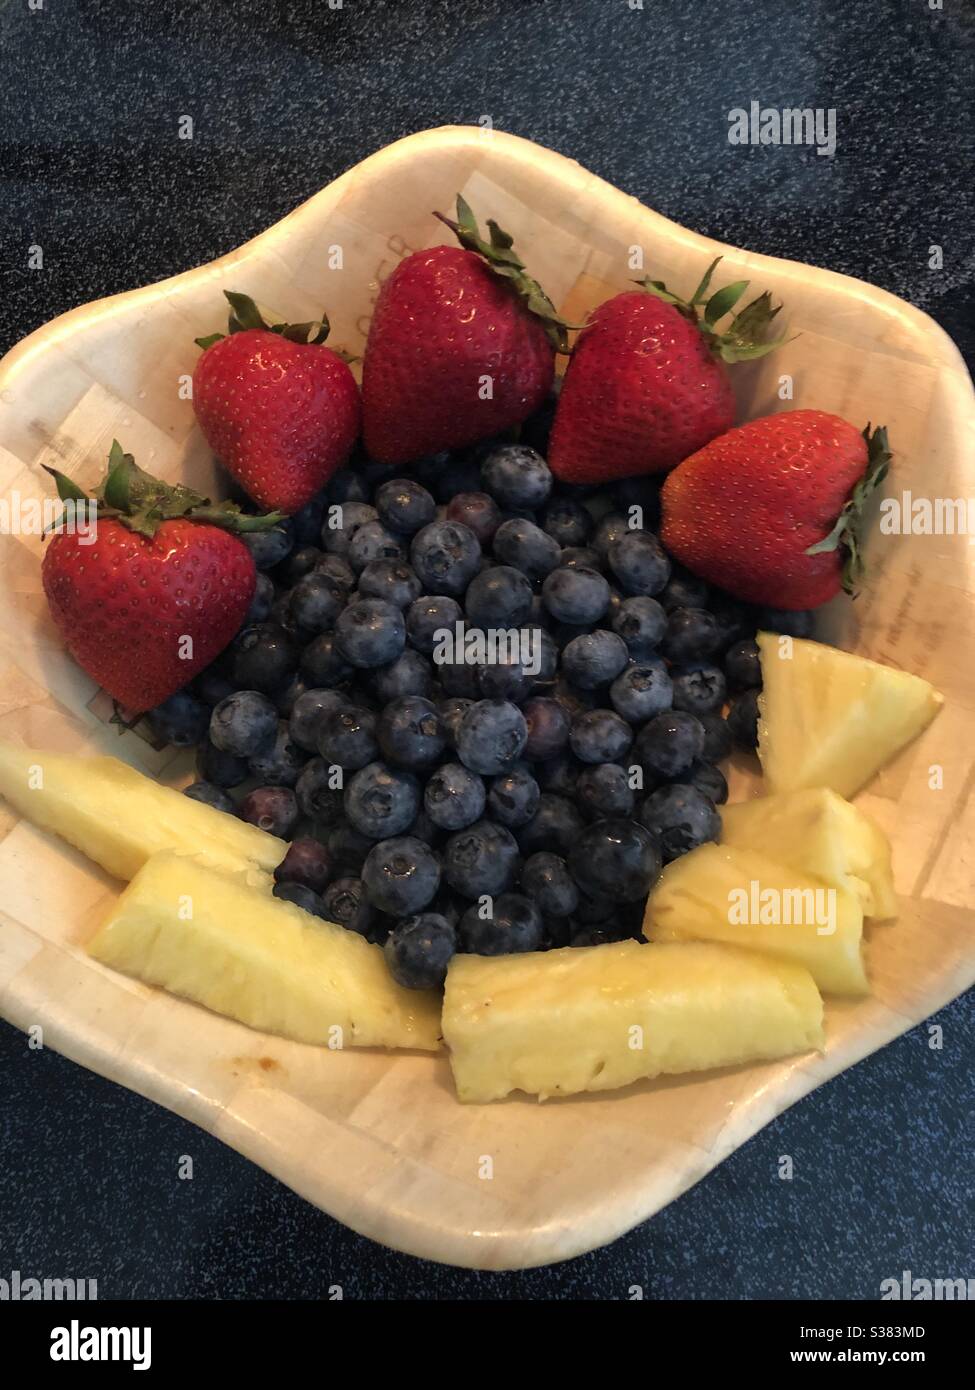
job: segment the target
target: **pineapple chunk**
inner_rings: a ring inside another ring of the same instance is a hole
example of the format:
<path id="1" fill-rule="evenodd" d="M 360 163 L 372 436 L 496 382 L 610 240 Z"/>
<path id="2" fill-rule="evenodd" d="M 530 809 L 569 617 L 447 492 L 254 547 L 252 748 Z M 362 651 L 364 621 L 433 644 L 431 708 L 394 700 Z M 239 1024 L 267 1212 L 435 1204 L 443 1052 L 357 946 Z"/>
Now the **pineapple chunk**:
<path id="1" fill-rule="evenodd" d="M 750 850 L 708 843 L 668 865 L 648 898 L 643 933 L 651 942 L 701 940 L 727 943 L 787 959 L 807 967 L 822 992 L 857 996 L 869 991 L 861 954 L 863 916 L 859 899 L 850 890 L 828 886 L 795 869 L 783 865 Z"/>
<path id="2" fill-rule="evenodd" d="M 321 921 L 294 905 L 252 890 L 242 875 L 215 871 L 194 859 L 165 852 L 151 858 L 124 891 L 88 948 L 91 955 L 106 965 L 173 992 L 256 1029 L 306 1043 L 332 1046 L 379 1046 L 437 1051 L 440 1033 L 440 997 L 436 992 L 404 990 L 389 975 L 381 948 L 336 924 Z"/>
<path id="3" fill-rule="evenodd" d="M 268 873 L 282 860 L 288 847 L 281 839 L 160 784 L 118 760 L 108 757 L 79 758 L 52 752 L 43 752 L 10 743 L 0 743 L 0 793 L 26 818 L 43 829 L 58 834 L 114 876 L 129 881 L 155 853 L 168 849 L 199 857 L 216 867 L 242 872 L 251 866 Z"/>
<path id="4" fill-rule="evenodd" d="M 849 798 L 932 721 L 943 703 L 942 695 L 921 678 L 809 640 L 780 638 L 774 633 L 758 633 L 764 689 L 759 698 L 758 752 L 769 791 L 775 793 L 814 787 L 828 787 Z"/>
<path id="5" fill-rule="evenodd" d="M 779 863 L 804 872 L 826 884 L 850 890 L 860 898 L 864 917 L 889 919 L 897 916 L 897 900 L 893 885 L 890 843 L 880 827 L 868 816 L 828 788 L 816 788 L 761 798 L 719 808 L 722 822 L 721 844 L 760 852 Z"/>
<path id="6" fill-rule="evenodd" d="M 516 1089 L 544 1097 L 617 1088 L 641 1079 L 778 1058 L 822 1046 L 822 1002 L 809 972 L 792 964 L 709 944 L 652 946 L 627 941 L 599 946 L 495 957 L 457 955 L 448 968 L 442 1026 L 460 1101 L 485 1102 L 503 1098 Z"/>

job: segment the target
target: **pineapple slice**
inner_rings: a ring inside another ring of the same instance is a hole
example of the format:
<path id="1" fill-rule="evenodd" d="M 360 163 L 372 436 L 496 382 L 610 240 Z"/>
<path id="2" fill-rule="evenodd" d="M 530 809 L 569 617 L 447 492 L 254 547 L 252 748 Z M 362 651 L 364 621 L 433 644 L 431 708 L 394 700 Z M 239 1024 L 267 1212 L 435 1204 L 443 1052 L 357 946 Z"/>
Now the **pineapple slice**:
<path id="1" fill-rule="evenodd" d="M 822 1002 L 809 972 L 796 965 L 710 944 L 651 946 L 628 941 L 593 947 L 560 949 L 498 957 L 457 955 L 448 968 L 442 1026 L 460 1101 L 485 1102 L 503 1098 L 516 1089 L 544 1097 L 617 1088 L 641 1079 L 778 1058 L 822 1046 Z"/>
<path id="2" fill-rule="evenodd" d="M 764 689 L 759 698 L 758 752 L 769 791 L 775 793 L 814 787 L 828 787 L 845 797 L 852 795 L 932 721 L 943 703 L 943 696 L 922 678 L 816 642 L 800 639 L 782 639 L 772 633 L 758 633 Z"/>
<path id="3" fill-rule="evenodd" d="M 779 863 L 808 874 L 826 884 L 850 890 L 860 898 L 864 916 L 886 920 L 897 916 L 897 901 L 892 878 L 890 841 L 871 818 L 828 788 L 816 788 L 765 797 L 719 808 L 722 822 L 721 844 L 761 852 Z"/>
<path id="4" fill-rule="evenodd" d="M 746 947 L 806 966 L 822 992 L 859 996 L 869 991 L 861 954 L 863 912 L 858 897 L 847 889 L 826 885 L 803 873 L 750 850 L 708 843 L 668 865 L 648 898 L 643 933 L 651 942 L 702 940 Z"/>
<path id="5" fill-rule="evenodd" d="M 159 783 L 111 757 L 82 758 L 51 752 L 43 752 L 10 743 L 0 743 L 0 793 L 26 818 L 43 829 L 58 834 L 117 878 L 130 880 L 153 854 L 167 849 L 198 856 L 215 867 L 241 871 L 251 866 L 268 873 L 284 858 L 287 843 L 228 814 L 205 805 Z"/>
<path id="6" fill-rule="evenodd" d="M 164 853 L 151 857 L 122 894 L 87 950 L 104 964 L 189 999 L 254 1028 L 306 1043 L 332 1046 L 379 1046 L 437 1051 L 440 1037 L 440 995 L 434 992 L 405 990 L 390 977 L 381 948 L 336 924 L 321 921 L 292 904 L 252 890 L 242 875 L 215 871 L 193 858 Z"/>

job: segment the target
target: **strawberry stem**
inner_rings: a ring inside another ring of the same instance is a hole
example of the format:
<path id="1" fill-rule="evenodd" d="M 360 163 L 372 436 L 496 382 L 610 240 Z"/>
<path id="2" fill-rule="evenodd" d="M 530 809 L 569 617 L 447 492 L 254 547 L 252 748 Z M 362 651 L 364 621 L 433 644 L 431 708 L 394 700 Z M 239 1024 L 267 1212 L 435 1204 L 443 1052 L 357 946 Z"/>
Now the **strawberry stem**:
<path id="1" fill-rule="evenodd" d="M 325 342 L 330 332 L 330 326 L 327 316 L 323 313 L 320 320 L 296 324 L 283 323 L 269 324 L 265 321 L 254 300 L 249 296 L 234 291 L 224 291 L 224 295 L 230 305 L 228 321 L 228 334 L 251 330 L 260 330 L 275 333 L 289 341 L 302 344 L 319 345 Z M 228 335 L 220 333 L 215 333 L 195 339 L 196 344 L 205 350 Z"/>
<path id="2" fill-rule="evenodd" d="M 868 460 L 864 474 L 857 483 L 828 535 L 803 552 L 807 555 L 830 553 L 842 546 L 844 552 L 842 578 L 843 589 L 856 598 L 856 586 L 864 571 L 862 544 L 865 505 L 870 496 L 880 487 L 888 473 L 892 456 L 888 446 L 887 429 L 879 426 L 871 433 L 870 422 L 862 433 L 868 447 Z"/>
<path id="3" fill-rule="evenodd" d="M 717 257 L 709 265 L 691 299 L 685 300 L 669 291 L 662 281 L 645 278 L 634 282 L 647 292 L 674 306 L 697 325 L 713 353 L 727 363 L 753 359 L 766 355 L 787 340 L 784 335 L 772 340 L 766 340 L 766 331 L 783 306 L 772 307 L 771 294 L 764 292 L 735 314 L 727 328 L 719 333 L 715 324 L 734 309 L 750 283 L 747 279 L 723 287 L 709 296 L 711 280 L 722 257 Z M 703 306 L 703 319 L 697 312 Z"/>

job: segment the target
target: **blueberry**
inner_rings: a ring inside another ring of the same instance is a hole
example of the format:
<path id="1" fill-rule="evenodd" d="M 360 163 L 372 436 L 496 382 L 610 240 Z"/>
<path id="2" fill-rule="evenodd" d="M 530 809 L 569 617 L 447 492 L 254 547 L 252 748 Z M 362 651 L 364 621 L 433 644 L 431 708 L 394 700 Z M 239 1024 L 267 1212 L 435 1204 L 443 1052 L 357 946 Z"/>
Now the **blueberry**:
<path id="1" fill-rule="evenodd" d="M 699 719 L 691 713 L 671 710 L 657 715 L 646 724 L 638 736 L 634 748 L 634 759 L 653 774 L 663 778 L 674 778 L 691 767 L 693 762 L 701 757 L 704 744 L 704 729 Z"/>
<path id="2" fill-rule="evenodd" d="M 295 543 L 301 547 L 317 546 L 320 540 L 321 529 L 326 503 L 325 493 L 321 492 L 304 504 L 291 518 Z"/>
<path id="3" fill-rule="evenodd" d="M 733 739 L 726 719 L 719 714 L 707 715 L 698 716 L 704 729 L 705 739 L 701 757 L 709 763 L 716 763 L 728 757 L 732 751 Z"/>
<path id="4" fill-rule="evenodd" d="M 357 528 L 350 542 L 347 554 L 348 561 L 354 572 L 359 574 L 372 563 L 381 560 L 401 561 L 404 557 L 404 539 L 386 528 L 380 520 L 376 519 L 365 523 Z"/>
<path id="5" fill-rule="evenodd" d="M 438 662 L 436 668 L 442 690 L 445 696 L 464 698 L 473 703 L 480 698 L 480 690 L 477 667 L 465 661 Z"/>
<path id="6" fill-rule="evenodd" d="M 437 634 L 444 632 L 454 633 L 456 623 L 463 621 L 464 613 L 459 603 L 448 595 L 432 594 L 418 599 L 411 604 L 406 614 L 406 630 L 410 642 L 415 649 L 427 655 L 431 654 L 437 644 Z"/>
<path id="7" fill-rule="evenodd" d="M 321 558 L 316 565 L 316 571 L 325 574 L 336 581 L 348 595 L 355 586 L 355 576 L 350 566 L 345 558 L 337 554 L 323 554 Z"/>
<path id="8" fill-rule="evenodd" d="M 762 685 L 762 674 L 759 649 L 756 642 L 751 638 L 740 640 L 729 647 L 724 656 L 724 667 L 729 687 L 734 691 L 740 691 L 748 689 L 760 689 Z"/>
<path id="9" fill-rule="evenodd" d="M 566 856 L 585 825 L 574 804 L 564 796 L 549 792 L 542 792 L 536 812 L 531 821 L 520 830 L 518 840 L 522 852 L 527 855 L 540 851 L 550 851 Z"/>
<path id="10" fill-rule="evenodd" d="M 286 522 L 278 526 L 262 531 L 245 532 L 241 537 L 251 553 L 257 570 L 266 570 L 279 563 L 290 553 L 293 545 L 293 535 L 290 525 Z"/>
<path id="11" fill-rule="evenodd" d="M 366 937 L 374 923 L 375 915 L 364 884 L 360 878 L 350 876 L 335 879 L 322 894 L 323 914 L 325 918 Z"/>
<path id="12" fill-rule="evenodd" d="M 377 758 L 379 750 L 376 734 L 376 718 L 372 711 L 351 704 L 328 710 L 320 723 L 318 749 L 325 762 L 350 771 L 359 770 Z"/>
<path id="13" fill-rule="evenodd" d="M 409 989 L 436 989 L 443 985 L 449 963 L 456 951 L 457 942 L 455 928 L 441 913 L 425 912 L 408 918 L 393 929 L 384 945 L 385 960 L 391 975 L 401 987 Z"/>
<path id="14" fill-rule="evenodd" d="M 605 578 L 595 570 L 583 567 L 568 567 L 560 565 L 547 576 L 542 587 L 542 594 L 545 604 L 552 616 L 561 622 L 590 625 L 595 624 L 606 613 L 610 598 L 610 587 Z"/>
<path id="15" fill-rule="evenodd" d="M 290 788 L 278 786 L 257 787 L 244 797 L 240 803 L 239 814 L 242 819 L 273 835 L 283 838 L 288 838 L 296 825 L 299 813 L 295 792 Z"/>
<path id="16" fill-rule="evenodd" d="M 484 700 L 505 701 L 520 704 L 529 694 L 532 684 L 521 662 L 504 656 L 494 663 L 477 666 L 478 692 Z"/>
<path id="17" fill-rule="evenodd" d="M 343 815 L 344 797 L 341 785 L 336 785 L 336 776 L 331 766 L 318 756 L 308 761 L 299 776 L 295 788 L 299 807 L 303 815 L 323 827 L 333 826 Z"/>
<path id="18" fill-rule="evenodd" d="M 211 709 L 206 703 L 183 690 L 176 693 L 147 713 L 146 718 L 156 739 L 169 745 L 179 747 L 196 746 L 206 737 L 211 717 Z"/>
<path id="19" fill-rule="evenodd" d="M 654 654 L 667 629 L 667 616 L 659 602 L 650 596 L 633 596 L 624 598 L 612 620 L 612 630 L 625 641 L 631 658 L 637 661 L 645 660 Z"/>
<path id="20" fill-rule="evenodd" d="M 396 478 L 384 482 L 375 492 L 375 506 L 379 519 L 391 532 L 409 536 L 434 520 L 435 504 L 433 496 L 417 482 L 409 479 Z"/>
<path id="21" fill-rule="evenodd" d="M 523 752 L 525 757 L 532 761 L 550 759 L 567 747 L 569 735 L 570 718 L 563 706 L 554 697 L 536 696 L 526 701 L 522 708 L 522 713 L 526 723 L 527 739 Z"/>
<path id="22" fill-rule="evenodd" d="M 673 684 L 673 707 L 699 715 L 719 713 L 726 699 L 727 689 L 725 677 L 720 667 L 707 663 L 697 663 L 684 667 L 674 667 L 671 672 Z"/>
<path id="23" fill-rule="evenodd" d="M 266 622 L 270 616 L 272 607 L 275 597 L 274 583 L 267 574 L 259 572 L 256 577 L 255 591 L 250 605 L 244 618 L 244 626 Z"/>
<path id="24" fill-rule="evenodd" d="M 704 581 L 680 566 L 675 565 L 672 569 L 671 577 L 660 594 L 660 604 L 669 612 L 676 608 L 705 608 L 709 606 L 710 586 Z"/>
<path id="25" fill-rule="evenodd" d="M 593 895 L 583 892 L 580 896 L 574 915 L 576 923 L 585 926 L 602 925 L 607 932 L 606 940 L 614 939 L 611 924 L 619 915 L 621 904 L 608 896 L 602 895 Z M 593 941 L 585 944 L 601 944 Z"/>
<path id="26" fill-rule="evenodd" d="M 571 684 L 563 675 L 559 675 L 551 689 L 551 695 L 566 711 L 569 716 L 570 720 L 585 710 L 597 707 L 597 699 L 591 691 L 583 690 Z"/>
<path id="27" fill-rule="evenodd" d="M 525 766 L 519 765 L 493 779 L 487 798 L 489 811 L 493 820 L 512 829 L 519 828 L 530 822 L 537 810 L 541 793 L 538 783 Z"/>
<path id="28" fill-rule="evenodd" d="M 449 836 L 443 855 L 443 874 L 450 887 L 467 898 L 476 899 L 484 895 L 493 896 L 503 892 L 513 882 L 519 858 L 517 843 L 508 828 L 486 820 L 481 820 Z"/>
<path id="29" fill-rule="evenodd" d="M 437 691 L 431 663 L 417 651 L 407 648 L 395 660 L 384 666 L 375 669 L 372 675 L 372 685 L 378 700 L 384 704 L 396 699 L 412 695 L 430 698 Z"/>
<path id="30" fill-rule="evenodd" d="M 693 785 L 676 783 L 655 790 L 646 798 L 640 812 L 641 823 L 650 831 L 659 847 L 665 864 L 709 841 L 717 841 L 721 828 L 721 822 L 713 801 Z"/>
<path id="31" fill-rule="evenodd" d="M 232 653 L 229 649 L 196 677 L 193 683 L 193 691 L 203 702 L 212 707 L 236 691 L 237 687 L 231 677 Z"/>
<path id="32" fill-rule="evenodd" d="M 241 690 L 225 698 L 214 709 L 211 716 L 209 730 L 210 739 L 218 750 L 244 758 L 254 756 L 272 744 L 277 733 L 278 717 L 275 707 L 265 695 L 255 690 Z"/>
<path id="33" fill-rule="evenodd" d="M 486 802 L 486 792 L 481 778 L 460 763 L 448 762 L 437 768 L 428 779 L 424 792 L 424 808 L 434 825 L 444 830 L 454 831 L 468 827 L 482 817 Z"/>
<path id="34" fill-rule="evenodd" d="M 438 847 L 442 839 L 442 830 L 428 815 L 425 809 L 422 805 L 416 817 L 408 829 L 408 835 L 422 841 L 432 848 Z"/>
<path id="35" fill-rule="evenodd" d="M 327 848 L 332 870 L 338 876 L 358 876 L 366 857 L 374 842 L 373 839 L 362 834 L 347 822 L 343 821 L 329 828 L 327 839 Z"/>
<path id="36" fill-rule="evenodd" d="M 694 762 L 689 770 L 680 775 L 682 782 L 695 788 L 702 793 L 715 805 L 722 804 L 728 800 L 728 786 L 726 778 L 719 768 L 705 761 Z"/>
<path id="37" fill-rule="evenodd" d="M 527 726 L 523 715 L 516 705 L 504 700 L 482 700 L 475 703 L 467 712 L 461 722 L 457 735 L 457 750 L 460 760 L 471 770 L 482 775 L 494 775 L 508 770 L 522 756 L 527 738 Z"/>
<path id="38" fill-rule="evenodd" d="M 309 755 L 292 740 L 288 721 L 280 721 L 274 742 L 267 748 L 249 759 L 249 772 L 261 785 L 293 787 Z"/>
<path id="39" fill-rule="evenodd" d="M 785 610 L 768 607 L 760 607 L 755 616 L 755 625 L 757 629 L 791 636 L 795 638 L 807 638 L 812 635 L 814 624 L 814 613 L 810 610 Z"/>
<path id="40" fill-rule="evenodd" d="M 554 793 L 561 797 L 574 798 L 579 777 L 585 765 L 579 762 L 566 747 L 562 752 L 535 764 L 535 776 L 543 791 Z"/>
<path id="41" fill-rule="evenodd" d="M 413 539 L 410 556 L 413 567 L 428 593 L 457 596 L 463 593 L 479 570 L 481 557 L 480 544 L 475 533 L 463 524 L 449 521 L 435 521 L 422 528 Z"/>
<path id="42" fill-rule="evenodd" d="M 342 707 L 346 700 L 339 691 L 313 688 L 303 691 L 295 700 L 289 720 L 289 727 L 292 741 L 305 751 L 317 752 L 320 733 L 325 716 L 331 711 Z"/>
<path id="43" fill-rule="evenodd" d="M 349 604 L 340 615 L 335 626 L 335 642 L 340 655 L 354 667 L 369 668 L 384 665 L 394 660 L 404 650 L 406 637 L 404 620 L 401 611 L 389 602 L 376 599 L 361 599 Z"/>
<path id="44" fill-rule="evenodd" d="M 437 891 L 440 881 L 440 865 L 436 856 L 425 842 L 410 836 L 401 836 L 379 841 L 369 853 L 362 870 L 362 878 L 372 906 L 391 915 L 403 917 L 418 912 L 429 904 Z"/>
<path id="45" fill-rule="evenodd" d="M 533 449 L 524 445 L 512 444 L 494 450 L 482 462 L 481 475 L 485 489 L 503 507 L 509 509 L 533 509 L 540 506 L 548 499 L 553 483 L 552 475 L 544 458 Z"/>
<path id="46" fill-rule="evenodd" d="M 464 914 L 459 924 L 459 935 L 462 949 L 468 953 L 491 956 L 534 951 L 540 948 L 543 935 L 543 923 L 540 910 L 533 900 L 521 893 L 501 893 L 490 905 L 470 907 Z"/>
<path id="47" fill-rule="evenodd" d="M 568 870 L 565 860 L 561 856 L 548 852 L 540 852 L 529 856 L 523 867 L 519 885 L 545 916 L 558 917 L 569 917 L 576 909 L 579 899 L 578 889 Z"/>
<path id="48" fill-rule="evenodd" d="M 473 531 L 482 547 L 489 546 L 503 519 L 501 511 L 492 497 L 484 492 L 476 491 L 461 493 L 451 498 L 447 505 L 446 516 L 447 520 L 461 523 Z"/>
<path id="49" fill-rule="evenodd" d="M 562 549 L 560 556 L 560 567 L 573 568 L 581 567 L 598 571 L 602 568 L 602 557 L 593 549 L 587 546 L 567 546 Z"/>
<path id="50" fill-rule="evenodd" d="M 238 786 L 247 779 L 249 771 L 246 759 L 217 748 L 208 735 L 199 746 L 196 755 L 196 770 L 201 781 L 210 783 L 222 789 L 232 788 Z"/>
<path id="51" fill-rule="evenodd" d="M 406 771 L 389 767 L 377 761 L 356 772 L 346 783 L 344 802 L 346 816 L 355 829 L 373 839 L 379 840 L 404 833 L 414 821 L 420 806 L 420 787 L 416 778 Z"/>
<path id="52" fill-rule="evenodd" d="M 292 590 L 289 603 L 289 613 L 294 623 L 305 632 L 317 634 L 332 628 L 345 605 L 347 592 L 340 582 L 323 571 L 316 570 L 301 578 Z"/>
<path id="53" fill-rule="evenodd" d="M 374 598 L 387 601 L 404 610 L 420 596 L 422 585 L 409 564 L 402 560 L 379 559 L 368 564 L 359 576 L 358 592 L 362 598 Z"/>
<path id="54" fill-rule="evenodd" d="M 608 547 L 607 556 L 609 565 L 624 591 L 630 595 L 654 595 L 662 590 L 670 575 L 670 561 L 656 537 L 646 531 L 628 530 L 625 534 L 612 541 Z"/>
<path id="55" fill-rule="evenodd" d="M 435 474 L 433 488 L 438 502 L 446 504 L 459 493 L 477 491 L 481 485 L 479 458 L 472 456 L 451 458 L 448 454 L 446 460 Z"/>
<path id="56" fill-rule="evenodd" d="M 562 547 L 584 547 L 592 532 L 594 523 L 588 510 L 580 503 L 574 499 L 562 496 L 552 499 L 544 509 L 542 520 L 542 529 Z"/>
<path id="57" fill-rule="evenodd" d="M 466 592 L 465 605 L 467 621 L 476 627 L 509 629 L 521 626 L 530 616 L 533 593 L 531 585 L 523 573 L 507 565 L 498 565 L 477 575 L 471 582 Z"/>
<path id="58" fill-rule="evenodd" d="M 578 777 L 575 788 L 575 803 L 589 819 L 628 818 L 633 815 L 636 802 L 634 790 L 630 785 L 628 769 L 618 763 L 609 762 L 585 767 Z"/>
<path id="59" fill-rule="evenodd" d="M 391 763 L 408 768 L 423 770 L 434 767 L 447 745 L 435 706 L 431 701 L 419 696 L 405 696 L 390 702 L 384 708 L 376 726 L 376 737 L 386 759 Z"/>
<path id="60" fill-rule="evenodd" d="M 633 741 L 633 732 L 629 724 L 612 710 L 596 709 L 581 714 L 572 721 L 569 739 L 571 750 L 580 761 L 591 764 L 612 762 L 624 758 Z"/>
<path id="61" fill-rule="evenodd" d="M 184 789 L 184 795 L 211 807 L 229 814 L 236 815 L 236 807 L 227 793 L 218 786 L 210 782 L 204 781 L 196 781 Z"/>
<path id="62" fill-rule="evenodd" d="M 305 647 L 300 659 L 300 672 L 312 688 L 329 689 L 341 684 L 349 678 L 352 673 L 352 668 L 339 651 L 334 632 L 325 632 L 316 637 Z"/>
<path id="63" fill-rule="evenodd" d="M 269 622 L 243 629 L 234 642 L 233 677 L 239 687 L 272 693 L 287 683 L 298 667 L 299 650 L 285 628 L 276 623 Z"/>
<path id="64" fill-rule="evenodd" d="M 369 494 L 369 489 L 364 475 L 351 467 L 345 467 L 336 471 L 329 480 L 326 489 L 326 496 L 328 504 L 360 503 L 365 502 Z"/>
<path id="65" fill-rule="evenodd" d="M 583 892 L 621 902 L 635 901 L 646 896 L 661 870 L 661 856 L 649 832 L 637 822 L 627 819 L 606 819 L 586 827 L 576 841 L 568 857 L 569 870 Z"/>
<path id="66" fill-rule="evenodd" d="M 503 522 L 495 534 L 493 544 L 494 555 L 502 563 L 519 570 L 531 580 L 543 578 L 559 565 L 560 548 L 557 542 L 531 521 L 519 518 L 513 518 Z"/>
<path id="67" fill-rule="evenodd" d="M 745 637 L 753 636 L 756 630 L 755 610 L 748 605 L 722 592 L 713 592 L 708 606 L 717 623 L 719 635 L 718 652 L 723 652 L 733 643 Z"/>
<path id="68" fill-rule="evenodd" d="M 530 658 L 530 665 L 538 668 L 531 677 L 534 689 L 548 687 L 554 680 L 558 671 L 559 659 L 559 650 L 551 635 L 541 627 L 530 626 L 522 629 L 520 639 L 522 645 L 521 650 L 526 651 Z"/>
<path id="69" fill-rule="evenodd" d="M 292 881 L 285 881 L 275 884 L 272 890 L 273 896 L 296 906 L 316 917 L 323 918 L 327 916 L 322 898 L 318 893 L 303 883 Z"/>
<path id="70" fill-rule="evenodd" d="M 323 552 L 315 545 L 303 545 L 291 553 L 277 568 L 277 577 L 284 587 L 291 588 L 309 573 L 313 572 L 323 556 Z"/>
<path id="71" fill-rule="evenodd" d="M 375 508 L 361 501 L 347 501 L 337 505 L 331 502 L 326 511 L 321 534 L 322 549 L 327 553 L 340 556 L 348 561 L 351 567 L 351 560 L 349 554 L 352 542 L 359 529 L 379 518 Z"/>
<path id="72" fill-rule="evenodd" d="M 448 747 L 456 750 L 456 741 L 460 725 L 466 713 L 474 705 L 474 700 L 462 697 L 453 696 L 442 701 L 438 707 L 438 711 Z"/>
<path id="73" fill-rule="evenodd" d="M 624 641 L 614 633 L 601 629 L 574 637 L 565 647 L 562 654 L 562 670 L 569 681 L 584 690 L 590 690 L 609 685 L 623 671 L 628 661 L 628 652 Z"/>
<path id="74" fill-rule="evenodd" d="M 308 690 L 307 683 L 298 671 L 296 672 L 285 685 L 274 692 L 270 696 L 280 717 L 289 721 L 298 698 Z"/>
<path id="75" fill-rule="evenodd" d="M 610 686 L 610 700 L 617 713 L 633 724 L 641 724 L 672 706 L 673 686 L 671 676 L 662 660 L 652 658 L 627 667 Z"/>
<path id="76" fill-rule="evenodd" d="M 605 514 L 600 520 L 588 543 L 597 553 L 604 562 L 608 562 L 609 548 L 617 541 L 632 532 L 626 515 L 614 511 Z"/>
<path id="77" fill-rule="evenodd" d="M 289 846 L 286 855 L 274 870 L 275 883 L 298 883 L 318 893 L 327 885 L 331 869 L 331 858 L 325 846 L 313 837 L 303 837 L 294 840 Z"/>
<path id="78" fill-rule="evenodd" d="M 685 607 L 673 609 L 669 614 L 667 630 L 663 645 L 664 655 L 672 662 L 682 664 L 705 660 L 714 654 L 720 645 L 721 634 L 717 619 L 706 609 Z"/>
<path id="79" fill-rule="evenodd" d="M 727 718 L 727 723 L 734 742 L 746 750 L 756 750 L 758 741 L 758 690 L 750 689 L 735 696 L 731 703 Z"/>

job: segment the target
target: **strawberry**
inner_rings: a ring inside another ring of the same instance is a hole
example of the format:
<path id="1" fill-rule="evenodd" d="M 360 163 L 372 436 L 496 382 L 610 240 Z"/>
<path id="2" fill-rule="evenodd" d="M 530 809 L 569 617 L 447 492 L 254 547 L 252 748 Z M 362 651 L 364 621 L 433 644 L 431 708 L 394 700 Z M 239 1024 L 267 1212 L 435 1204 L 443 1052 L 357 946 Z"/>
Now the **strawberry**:
<path id="1" fill-rule="evenodd" d="M 554 381 L 554 350 L 567 348 L 566 329 L 549 300 L 512 248 L 512 238 L 489 219 L 490 241 L 482 240 L 475 218 L 464 200 L 458 195 L 456 223 L 436 213 L 457 235 L 461 247 L 440 246 L 417 252 L 404 259 L 382 286 L 371 322 L 363 363 L 363 414 L 365 447 L 372 458 L 387 464 L 404 463 L 441 450 L 464 447 L 521 423 L 543 403 Z"/>
<path id="2" fill-rule="evenodd" d="M 184 486 L 171 487 L 150 477 L 114 442 L 107 477 L 91 500 L 64 475 L 51 470 L 66 508 L 44 557 L 41 576 L 52 617 L 75 661 L 129 712 L 140 713 L 161 703 L 209 664 L 224 648 L 240 627 L 255 591 L 256 569 L 249 548 L 233 533 L 263 529 L 280 520 L 280 516 L 245 517 L 233 503 L 214 504 Z"/>
<path id="3" fill-rule="evenodd" d="M 710 265 L 689 302 L 670 293 L 660 281 L 643 280 L 641 290 L 622 293 L 600 305 L 589 318 L 572 351 L 552 429 L 547 462 L 555 476 L 572 483 L 595 483 L 628 476 L 666 471 L 734 424 L 735 402 L 725 363 L 762 356 L 783 341 L 762 342 L 767 326 L 778 312 L 765 292 L 735 316 L 724 333 L 714 327 L 737 303 L 750 282 L 741 280 L 707 296 L 718 258 Z"/>
<path id="4" fill-rule="evenodd" d="M 204 436 L 220 461 L 257 505 L 290 513 L 298 510 L 319 491 L 350 454 L 360 427 L 360 398 L 355 380 L 342 356 L 322 345 L 329 330 L 328 322 L 267 325 L 250 297 L 225 291 L 231 310 L 228 336 L 217 334 L 195 340 L 204 350 L 193 376 L 193 407 Z"/>
<path id="5" fill-rule="evenodd" d="M 862 567 L 861 542 L 864 502 L 886 477 L 890 460 L 885 429 L 859 431 L 840 417 L 818 410 L 798 410 L 755 420 L 722 435 L 685 460 L 670 474 L 663 485 L 661 539 L 669 551 L 693 572 L 746 601 L 788 609 L 810 609 L 830 599 L 843 589 L 852 593 Z"/>

